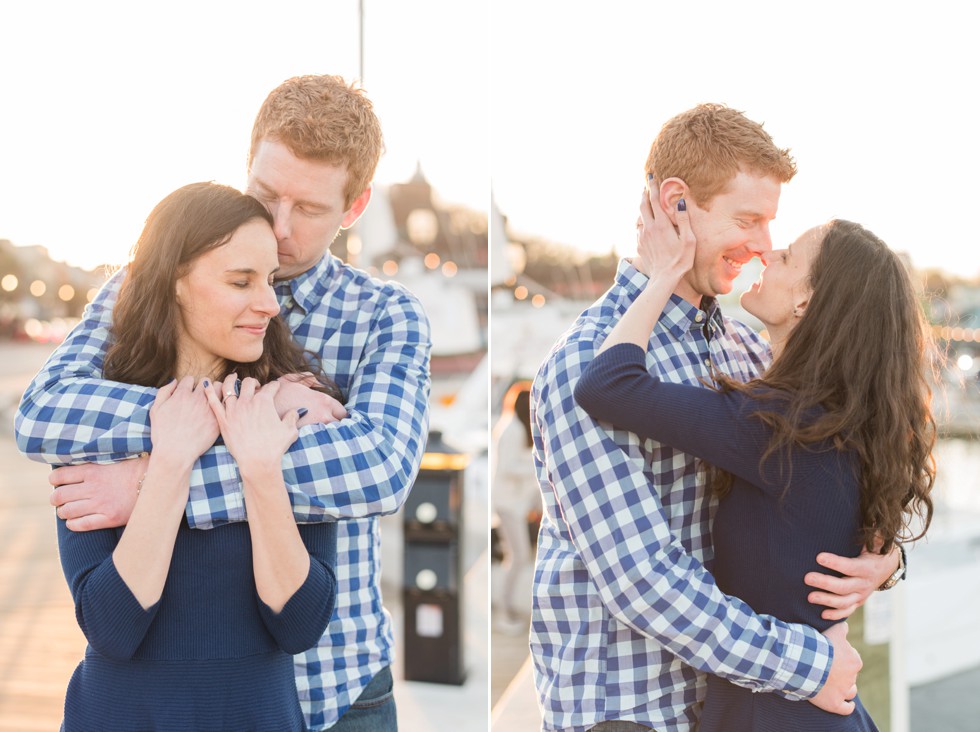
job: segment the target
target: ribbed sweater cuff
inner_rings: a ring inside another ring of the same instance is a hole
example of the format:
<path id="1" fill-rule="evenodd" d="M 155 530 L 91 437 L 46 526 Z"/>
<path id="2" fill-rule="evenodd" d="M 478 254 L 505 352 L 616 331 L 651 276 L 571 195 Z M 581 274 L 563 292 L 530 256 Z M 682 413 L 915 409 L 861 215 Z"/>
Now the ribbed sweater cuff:
<path id="1" fill-rule="evenodd" d="M 79 624 L 94 649 L 109 658 L 129 659 L 142 642 L 159 606 L 159 601 L 145 611 L 118 572 L 111 557 L 89 576 L 83 596 L 79 600 L 78 606 Z"/>
<path id="2" fill-rule="evenodd" d="M 311 557 L 309 571 L 305 581 L 285 604 L 280 612 L 276 613 L 259 598 L 260 611 L 264 622 L 283 650 L 292 654 L 299 653 L 316 645 L 325 631 L 333 612 L 336 592 L 336 580 L 333 571 Z"/>

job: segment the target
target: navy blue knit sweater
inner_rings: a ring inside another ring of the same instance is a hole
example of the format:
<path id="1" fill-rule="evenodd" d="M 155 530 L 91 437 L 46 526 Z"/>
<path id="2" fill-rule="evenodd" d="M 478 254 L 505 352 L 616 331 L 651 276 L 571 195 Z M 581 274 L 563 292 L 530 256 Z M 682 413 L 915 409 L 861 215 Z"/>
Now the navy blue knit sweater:
<path id="1" fill-rule="evenodd" d="M 779 409 L 779 401 L 761 401 L 740 393 L 724 393 L 689 385 L 663 383 L 646 370 L 644 349 L 632 344 L 619 344 L 598 355 L 585 370 L 575 389 L 575 399 L 592 417 L 682 450 L 734 474 L 733 489 L 720 501 L 712 529 L 714 560 L 709 568 L 722 591 L 746 601 L 756 613 L 770 615 L 784 621 L 809 625 L 822 632 L 834 623 L 820 618 L 822 608 L 807 602 L 810 589 L 802 580 L 808 571 L 825 571 L 814 559 L 822 551 L 853 557 L 860 553 L 859 530 L 861 526 L 858 473 L 855 456 L 826 445 L 792 449 L 792 472 L 786 470 L 786 461 L 775 454 L 760 468 L 760 459 L 771 439 L 771 431 L 752 412 Z M 877 731 L 859 698 L 851 716 L 831 715 L 804 701 L 789 701 L 774 693 L 755 693 L 715 676 L 710 676 L 699 732 Z"/>
<path id="2" fill-rule="evenodd" d="M 77 620 L 89 643 L 84 658 L 72 676 L 66 696 L 64 730 L 96 731 L 163 730 L 184 732 L 190 730 L 306 730 L 296 690 L 292 655 L 316 645 L 325 630 L 335 605 L 336 524 L 303 525 L 298 528 L 311 556 L 308 578 L 277 614 L 257 596 L 252 566 L 252 547 L 247 523 L 234 523 L 207 530 L 191 530 L 184 519 L 177 535 L 171 565 L 160 601 L 144 611 L 116 570 L 111 556 L 124 529 L 72 533 L 61 519 L 57 522 L 62 565 L 75 602 Z"/>

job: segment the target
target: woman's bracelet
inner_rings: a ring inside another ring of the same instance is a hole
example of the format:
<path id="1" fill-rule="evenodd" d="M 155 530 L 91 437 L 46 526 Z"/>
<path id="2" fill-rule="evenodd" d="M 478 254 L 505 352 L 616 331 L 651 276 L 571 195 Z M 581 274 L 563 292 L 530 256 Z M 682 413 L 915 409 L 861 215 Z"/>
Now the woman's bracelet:
<path id="1" fill-rule="evenodd" d="M 137 499 L 141 492 L 147 473 L 144 473 L 139 479 L 137 483 Z M 141 459 L 149 456 L 149 453 L 144 451 L 140 453 L 137 457 L 137 459 Z"/>

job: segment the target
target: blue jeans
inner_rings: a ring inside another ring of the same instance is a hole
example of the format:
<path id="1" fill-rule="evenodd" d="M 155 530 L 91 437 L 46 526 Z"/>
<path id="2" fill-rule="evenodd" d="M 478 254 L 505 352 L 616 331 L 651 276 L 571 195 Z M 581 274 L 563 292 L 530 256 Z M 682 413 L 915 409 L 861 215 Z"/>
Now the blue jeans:
<path id="1" fill-rule="evenodd" d="M 357 699 L 335 725 L 330 728 L 330 732 L 397 732 L 397 721 L 395 700 L 393 694 L 393 680 L 390 667 L 385 667 L 375 675 Z"/>

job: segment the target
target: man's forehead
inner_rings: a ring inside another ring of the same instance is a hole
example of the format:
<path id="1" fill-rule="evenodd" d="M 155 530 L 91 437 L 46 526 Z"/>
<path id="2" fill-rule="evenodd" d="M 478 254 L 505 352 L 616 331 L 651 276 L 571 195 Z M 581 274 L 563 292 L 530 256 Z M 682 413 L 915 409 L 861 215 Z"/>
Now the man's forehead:
<path id="1" fill-rule="evenodd" d="M 266 158 L 259 156 L 253 162 L 247 174 L 247 186 L 249 190 L 283 198 L 288 198 L 298 204 L 304 203 L 320 207 L 333 208 L 337 205 L 336 199 L 344 199 L 347 176 L 347 170 L 329 164 L 303 160 L 292 156 L 273 156 Z"/>
<path id="2" fill-rule="evenodd" d="M 732 209 L 743 214 L 771 218 L 775 217 L 782 186 L 781 182 L 772 177 L 749 173 L 740 172 L 733 179 L 727 189 L 719 196 L 727 199 Z"/>
<path id="3" fill-rule="evenodd" d="M 255 154 L 250 158 L 247 172 L 250 180 L 256 176 L 269 186 L 279 178 L 286 178 L 292 182 L 304 181 L 317 182 L 322 184 L 327 182 L 343 184 L 347 179 L 349 173 L 347 161 L 330 158 L 310 157 L 299 154 L 284 143 L 276 139 L 264 138 L 257 144 Z"/>

